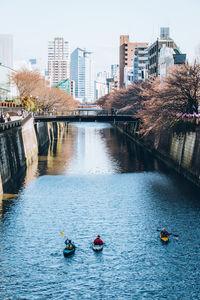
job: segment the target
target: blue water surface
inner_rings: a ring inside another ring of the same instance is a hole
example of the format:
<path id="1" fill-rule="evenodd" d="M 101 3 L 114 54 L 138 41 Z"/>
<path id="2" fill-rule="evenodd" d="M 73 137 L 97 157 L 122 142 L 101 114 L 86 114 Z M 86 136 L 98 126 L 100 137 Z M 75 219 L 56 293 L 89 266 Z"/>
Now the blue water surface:
<path id="1" fill-rule="evenodd" d="M 58 140 L 50 148 L 47 154 L 40 157 L 37 165 L 28 170 L 23 183 L 9 192 L 14 194 L 1 201 L 0 238 L 1 251 L 0 260 L 0 299 L 200 299 L 200 261 L 199 257 L 200 235 L 199 230 L 200 222 L 199 213 L 200 209 L 199 190 L 180 177 L 166 170 L 154 159 L 143 152 L 108 124 L 80 124 L 71 125 L 68 131 L 64 129 L 59 134 Z M 77 249 L 73 256 L 65 258 L 62 253 L 65 240 L 60 233 L 62 231 L 75 242 Z M 159 240 L 159 231 L 164 225 L 168 231 L 178 234 L 178 238 L 171 236 L 169 244 L 164 244 Z M 94 252 L 90 244 L 99 233 L 105 244 L 103 251 L 99 253 Z"/>

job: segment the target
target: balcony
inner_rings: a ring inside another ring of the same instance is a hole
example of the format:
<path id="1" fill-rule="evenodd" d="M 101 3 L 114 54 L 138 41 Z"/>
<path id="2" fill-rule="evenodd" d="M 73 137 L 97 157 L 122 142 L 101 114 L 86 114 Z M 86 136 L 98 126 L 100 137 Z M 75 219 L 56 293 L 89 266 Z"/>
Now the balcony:
<path id="1" fill-rule="evenodd" d="M 140 68 L 146 68 L 146 64 L 144 63 L 139 63 L 138 66 Z"/>
<path id="2" fill-rule="evenodd" d="M 144 57 L 146 56 L 142 57 L 139 57 L 139 62 L 144 62 L 148 61 L 148 57 Z"/>
<path id="3" fill-rule="evenodd" d="M 146 50 L 137 50 L 139 56 L 140 55 L 148 55 L 148 51 Z"/>

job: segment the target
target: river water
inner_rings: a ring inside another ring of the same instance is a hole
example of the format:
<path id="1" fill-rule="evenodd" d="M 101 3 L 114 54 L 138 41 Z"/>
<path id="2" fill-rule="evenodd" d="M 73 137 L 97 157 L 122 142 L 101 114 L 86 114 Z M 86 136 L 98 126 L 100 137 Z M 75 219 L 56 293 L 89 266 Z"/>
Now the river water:
<path id="1" fill-rule="evenodd" d="M 196 299 L 200 299 L 200 250 L 200 220 L 199 215 L 200 209 L 199 190 L 177 175 L 167 169 L 108 124 L 88 123 L 75 123 L 60 131 L 57 141 L 27 171 L 26 176 L 8 192 L 0 203 L 0 299 Z M 74 241 L 77 247 L 75 254 L 65 259 L 63 255 L 64 241 L 61 231 Z M 180 237 L 171 237 L 168 245 L 160 242 L 158 229 L 163 227 Z M 98 233 L 106 245 L 101 253 L 95 253 L 91 248 L 91 243 Z"/>

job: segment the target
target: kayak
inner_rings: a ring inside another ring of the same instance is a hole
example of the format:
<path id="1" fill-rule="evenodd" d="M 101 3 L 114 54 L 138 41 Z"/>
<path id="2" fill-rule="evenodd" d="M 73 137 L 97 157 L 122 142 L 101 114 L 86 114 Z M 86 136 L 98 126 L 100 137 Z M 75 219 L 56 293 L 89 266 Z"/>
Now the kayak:
<path id="1" fill-rule="evenodd" d="M 102 251 L 103 249 L 103 244 L 101 245 L 95 245 L 93 242 L 92 247 L 92 249 L 95 251 Z"/>
<path id="2" fill-rule="evenodd" d="M 75 247 L 71 248 L 73 249 L 66 249 L 66 247 L 63 251 L 63 255 L 66 257 L 72 255 L 75 251 Z"/>
<path id="3" fill-rule="evenodd" d="M 161 241 L 165 242 L 165 243 L 169 241 L 169 238 L 167 237 L 162 237 L 160 234 L 160 237 Z"/>

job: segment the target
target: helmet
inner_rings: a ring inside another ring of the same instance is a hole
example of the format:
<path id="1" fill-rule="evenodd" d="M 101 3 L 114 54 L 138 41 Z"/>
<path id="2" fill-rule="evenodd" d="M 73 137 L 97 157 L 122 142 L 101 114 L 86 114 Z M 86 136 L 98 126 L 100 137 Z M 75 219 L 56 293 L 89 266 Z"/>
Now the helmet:
<path id="1" fill-rule="evenodd" d="M 100 238 L 100 235 L 97 235 L 97 238 Z"/>
<path id="2" fill-rule="evenodd" d="M 165 228 L 163 228 L 162 231 L 165 231 Z"/>
<path id="3" fill-rule="evenodd" d="M 69 240 L 69 243 L 71 243 L 71 240 Z"/>

